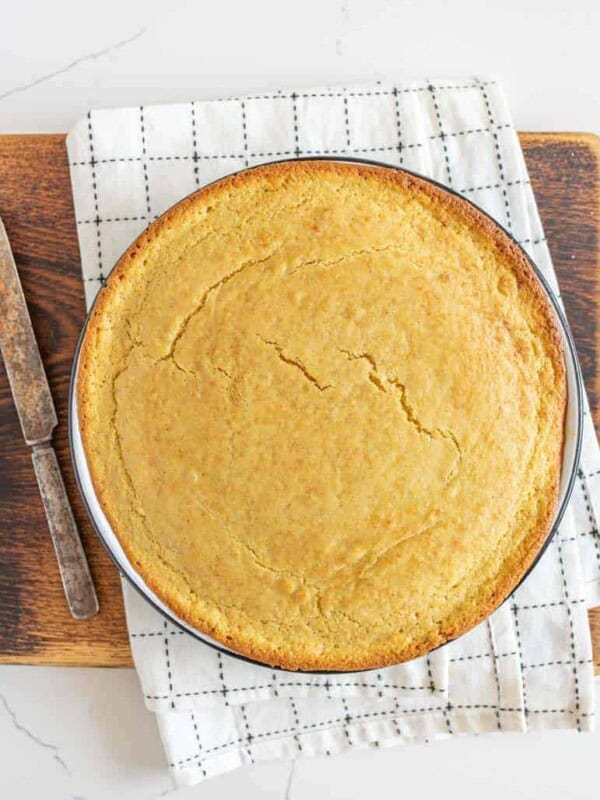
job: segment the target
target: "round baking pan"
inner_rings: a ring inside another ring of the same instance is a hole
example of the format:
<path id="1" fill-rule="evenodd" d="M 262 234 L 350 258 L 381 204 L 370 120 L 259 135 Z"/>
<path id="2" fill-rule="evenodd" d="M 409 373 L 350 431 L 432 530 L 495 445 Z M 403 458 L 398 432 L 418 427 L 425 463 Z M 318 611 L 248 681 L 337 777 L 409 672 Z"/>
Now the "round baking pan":
<path id="1" fill-rule="evenodd" d="M 561 337 L 566 367 L 567 393 L 567 405 L 565 423 L 565 435 L 557 511 L 552 526 L 533 563 L 513 591 L 525 580 L 539 560 L 557 529 L 566 509 L 575 482 L 581 448 L 583 415 L 582 410 L 582 379 L 574 344 L 564 313 L 545 279 L 533 261 L 513 237 L 488 214 L 458 193 L 424 176 L 378 161 L 353 158 L 322 158 L 318 157 L 287 159 L 281 161 L 327 161 L 356 163 L 399 171 L 403 171 L 429 183 L 471 205 L 490 219 L 523 253 L 551 305 Z M 87 325 L 87 319 L 76 347 L 71 376 L 69 399 L 69 439 L 71 456 L 78 487 L 91 522 L 104 546 L 121 573 L 141 596 L 169 621 L 212 648 L 247 662 L 267 666 L 261 662 L 251 659 L 231 649 L 180 619 L 147 585 L 131 564 L 104 514 L 93 487 L 80 433 L 78 416 L 76 387 L 81 346 Z M 324 671 L 316 674 L 337 674 L 333 671 Z M 247 169 L 261 168 L 262 164 Z"/>

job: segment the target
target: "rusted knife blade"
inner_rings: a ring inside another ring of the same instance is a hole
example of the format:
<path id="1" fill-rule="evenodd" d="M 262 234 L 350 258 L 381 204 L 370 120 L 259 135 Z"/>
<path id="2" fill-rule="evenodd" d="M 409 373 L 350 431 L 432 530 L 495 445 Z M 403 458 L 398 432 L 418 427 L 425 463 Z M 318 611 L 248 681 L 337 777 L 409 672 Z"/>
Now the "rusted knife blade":
<path id="1" fill-rule="evenodd" d="M 85 555 L 51 442 L 52 432 L 57 423 L 56 413 L 16 266 L 3 223 L 0 218 L 0 346 L 25 442 L 33 448 L 32 460 L 56 554 L 67 601 L 72 615 L 79 619 L 86 619 L 98 612 L 98 603 Z"/>
<path id="2" fill-rule="evenodd" d="M 17 270 L 3 223 L 0 218 L 0 346 L 26 444 L 30 445 L 49 440 L 57 421 L 54 405 L 32 326 Z"/>

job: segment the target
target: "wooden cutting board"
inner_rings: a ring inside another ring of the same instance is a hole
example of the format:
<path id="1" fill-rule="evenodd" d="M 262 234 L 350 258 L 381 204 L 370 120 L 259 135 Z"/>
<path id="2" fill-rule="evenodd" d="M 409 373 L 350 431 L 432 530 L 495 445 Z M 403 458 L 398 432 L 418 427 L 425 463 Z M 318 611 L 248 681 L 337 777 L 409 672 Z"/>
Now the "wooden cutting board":
<path id="1" fill-rule="evenodd" d="M 89 622 L 75 622 L 68 613 L 28 451 L 23 442 L 4 370 L 0 363 L 0 663 L 53 664 L 128 667 L 132 664 L 126 632 L 118 573 L 91 528 L 78 495 L 70 463 L 67 436 L 67 401 L 72 354 L 85 316 L 83 289 L 64 135 L 0 135 L 0 212 L 10 238 L 57 407 L 59 422 L 54 441 L 98 591 L 101 612 Z M 600 421 L 600 139 L 586 134 L 521 134 L 521 139 L 577 346 L 597 426 Z M 600 607 L 590 613 L 595 649 L 595 666 L 600 673 Z"/>

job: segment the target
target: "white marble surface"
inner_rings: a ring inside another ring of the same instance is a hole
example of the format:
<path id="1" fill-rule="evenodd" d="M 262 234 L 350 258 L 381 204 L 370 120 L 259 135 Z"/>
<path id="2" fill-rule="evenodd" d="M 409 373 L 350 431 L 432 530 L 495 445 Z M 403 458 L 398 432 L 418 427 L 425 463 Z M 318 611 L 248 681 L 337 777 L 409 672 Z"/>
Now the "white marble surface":
<path id="1" fill-rule="evenodd" d="M 104 0 L 92 4 L 70 0 L 7 0 L 0 4 L 0 131 L 62 131 L 90 107 L 186 100 L 267 88 L 308 86 L 330 82 L 367 82 L 429 76 L 464 76 L 476 73 L 500 76 L 506 88 L 515 117 L 522 130 L 600 130 L 600 111 L 597 87 L 600 10 L 596 0 L 399 0 L 305 0 L 293 3 L 285 0 L 203 0 Z"/>
<path id="2" fill-rule="evenodd" d="M 152 716 L 144 709 L 135 674 L 132 670 L 116 670 L 19 667 L 1 667 L 0 672 L 0 797 L 13 800 L 156 800 L 173 790 L 164 766 L 164 757 Z M 270 763 L 244 768 L 192 788 L 171 792 L 180 799 L 222 800 L 272 798 L 279 800 L 353 800 L 398 798 L 484 800 L 590 800 L 598 795 L 598 754 L 600 750 L 600 731 L 592 735 L 561 732 L 542 735 L 505 734 L 449 740 L 425 745 L 412 745 L 380 751 L 361 751 L 329 759 L 303 759 L 292 769 L 289 763 Z"/>
<path id="3" fill-rule="evenodd" d="M 63 131 L 89 107 L 174 101 L 269 88 L 477 73 L 498 76 L 505 85 L 518 127 L 523 130 L 600 130 L 600 106 L 597 88 L 600 7 L 596 0 L 489 0 L 400 0 L 304 0 L 303 4 L 274 0 L 202 2 L 105 0 L 101 3 L 23 1 L 0 4 L 0 132 Z M 107 798 L 142 800 L 168 795 L 172 788 L 152 716 L 144 710 L 134 671 L 1 667 L 0 672 L 0 797 L 9 800 L 103 800 Z M 244 769 L 175 795 L 182 798 L 276 798 L 292 800 L 408 796 L 498 800 L 510 797 L 551 800 L 588 800 L 598 793 L 599 732 L 589 737 L 566 733 L 527 737 L 510 735 L 455 740 L 428 745 L 351 754 L 334 759 L 271 764 Z"/>

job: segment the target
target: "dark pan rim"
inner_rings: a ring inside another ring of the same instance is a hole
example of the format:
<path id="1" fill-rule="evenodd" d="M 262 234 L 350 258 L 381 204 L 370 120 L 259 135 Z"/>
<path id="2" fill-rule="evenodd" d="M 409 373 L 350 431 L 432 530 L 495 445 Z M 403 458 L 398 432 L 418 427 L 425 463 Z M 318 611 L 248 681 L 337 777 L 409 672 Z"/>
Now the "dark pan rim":
<path id="1" fill-rule="evenodd" d="M 407 169 L 376 160 L 337 156 L 311 156 L 272 161 L 246 167 L 223 176 L 200 187 L 163 212 L 158 219 L 193 195 L 226 178 L 270 165 L 303 161 L 314 161 L 352 163 L 378 167 L 405 173 L 428 183 L 468 204 L 491 221 L 523 254 L 542 288 L 554 311 L 575 372 L 577 427 L 572 471 L 568 481 L 564 496 L 548 534 L 529 568 L 510 592 L 486 617 L 487 618 L 502 606 L 524 582 L 541 559 L 557 531 L 570 499 L 575 484 L 581 453 L 583 429 L 583 387 L 582 375 L 572 335 L 565 315 L 547 281 L 537 266 L 515 237 L 487 212 L 455 190 L 435 180 Z M 332 670 L 294 671 L 272 666 L 229 649 L 212 640 L 208 640 L 203 633 L 185 625 L 175 617 L 174 612 L 162 609 L 148 595 L 122 568 L 108 543 L 100 530 L 83 488 L 74 450 L 72 410 L 80 351 L 91 314 L 100 295 L 104 289 L 102 285 L 89 309 L 77 342 L 71 371 L 68 402 L 68 434 L 70 454 L 77 486 L 87 514 L 96 533 L 119 572 L 145 601 L 173 625 L 220 653 L 266 669 L 296 674 L 319 675 L 340 675 L 357 674 L 372 671 L 377 667 L 349 672 Z M 465 635 L 467 631 L 457 637 L 451 638 L 427 652 L 432 652 Z M 568 395 L 568 406 L 574 399 Z M 112 267 L 108 277 L 121 258 Z"/>

